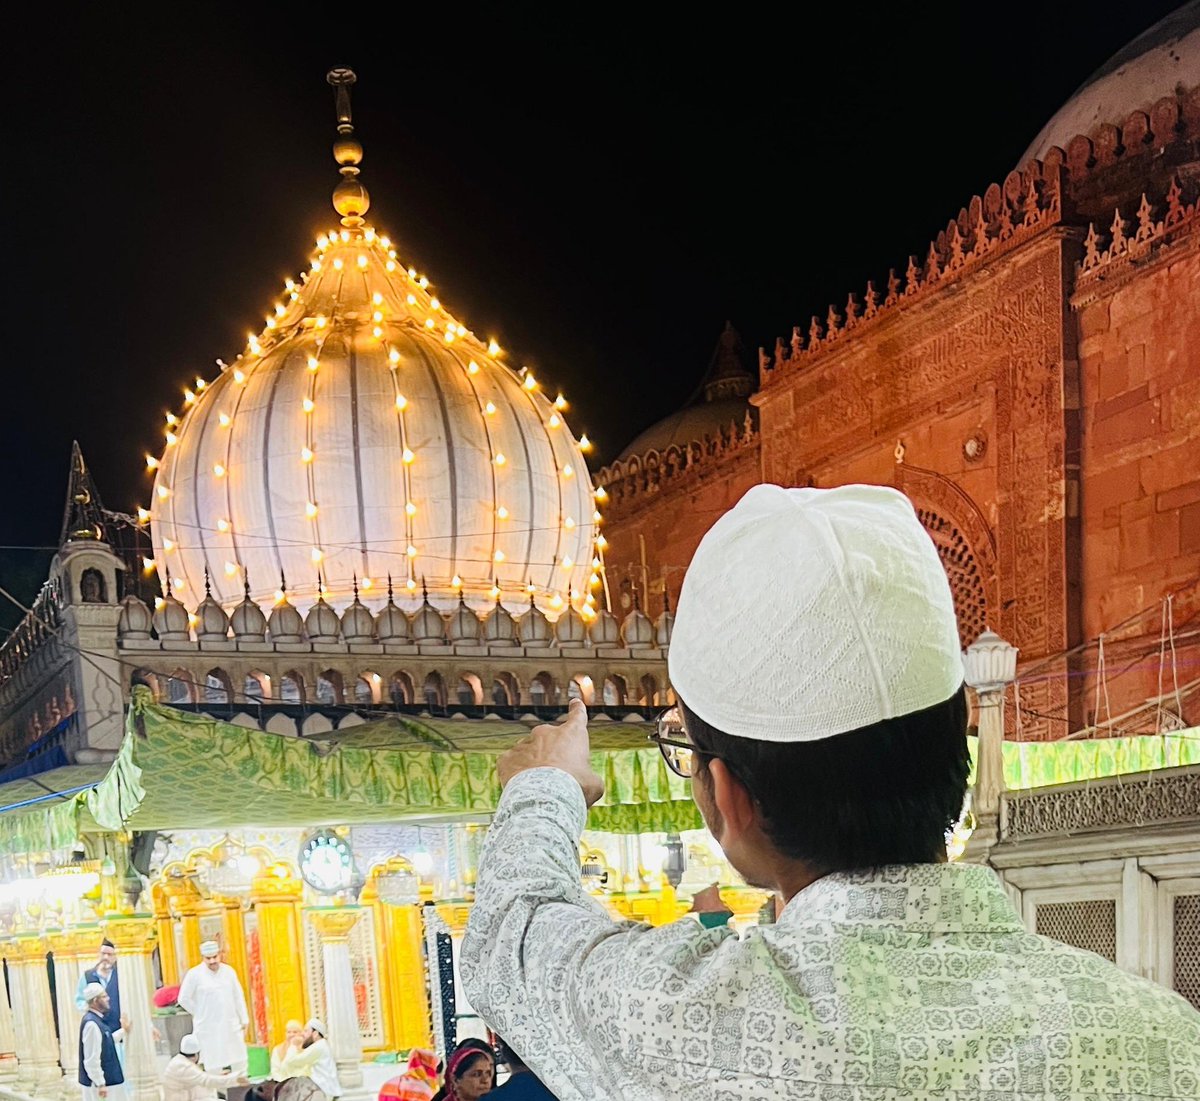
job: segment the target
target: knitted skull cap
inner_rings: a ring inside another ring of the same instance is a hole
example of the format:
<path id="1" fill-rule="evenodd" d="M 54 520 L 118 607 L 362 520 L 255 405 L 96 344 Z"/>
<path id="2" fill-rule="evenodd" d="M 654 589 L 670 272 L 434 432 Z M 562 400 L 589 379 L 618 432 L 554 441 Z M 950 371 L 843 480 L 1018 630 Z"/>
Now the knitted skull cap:
<path id="1" fill-rule="evenodd" d="M 964 677 L 953 599 L 936 548 L 907 498 L 892 488 L 853 484 L 833 489 L 792 489 L 766 484 L 754 487 L 705 534 L 685 575 L 668 656 L 670 681 L 679 698 L 706 723 L 730 735 L 769 742 L 816 741 L 931 707 L 952 697 Z"/>

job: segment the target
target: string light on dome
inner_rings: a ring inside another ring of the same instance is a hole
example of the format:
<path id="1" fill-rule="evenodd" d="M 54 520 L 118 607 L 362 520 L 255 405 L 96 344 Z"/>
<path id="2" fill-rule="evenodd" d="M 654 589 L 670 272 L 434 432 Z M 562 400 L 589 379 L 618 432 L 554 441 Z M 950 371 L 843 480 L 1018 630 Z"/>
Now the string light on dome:
<path id="1" fill-rule="evenodd" d="M 593 572 L 589 580 L 590 586 L 594 588 L 599 587 L 601 583 L 601 579 L 599 575 Z"/>
<path id="2" fill-rule="evenodd" d="M 407 271 L 409 278 L 415 281 L 417 277 L 417 273 L 415 268 L 409 267 Z"/>
<path id="3" fill-rule="evenodd" d="M 281 303 L 277 303 L 274 308 L 275 316 L 280 317 L 285 313 L 286 307 Z"/>
<path id="4" fill-rule="evenodd" d="M 364 576 L 359 584 L 364 591 L 371 589 L 373 586 L 373 579 L 368 576 Z"/>
<path id="5" fill-rule="evenodd" d="M 497 563 L 503 562 L 505 559 L 505 555 L 503 551 L 497 548 L 493 555 L 493 560 Z"/>
<path id="6" fill-rule="evenodd" d="M 163 538 L 162 544 L 164 551 L 169 553 L 175 551 L 175 543 L 168 538 Z"/>
<path id="7" fill-rule="evenodd" d="M 556 429 L 561 425 L 561 421 L 556 413 L 552 413 L 547 422 L 549 428 Z"/>
<path id="8" fill-rule="evenodd" d="M 452 343 L 455 339 L 455 331 L 453 326 L 448 326 L 444 336 L 444 340 L 446 344 Z"/>
<path id="9" fill-rule="evenodd" d="M 221 427 L 229 427 L 232 419 L 229 414 L 225 412 L 221 412 L 218 417 L 219 423 Z"/>
<path id="10" fill-rule="evenodd" d="M 555 408 L 562 412 L 567 409 L 568 404 L 562 393 L 559 392 L 554 403 Z"/>
<path id="11" fill-rule="evenodd" d="M 599 524 L 603 518 L 601 513 L 597 509 L 593 513 L 593 519 L 594 523 Z"/>
<path id="12" fill-rule="evenodd" d="M 536 591 L 534 584 L 531 581 L 526 584 L 526 591 L 528 595 L 534 595 Z"/>
<path id="13" fill-rule="evenodd" d="M 497 453 L 494 458 L 495 465 L 500 466 L 504 465 L 506 463 L 506 459 L 503 453 Z"/>
<path id="14" fill-rule="evenodd" d="M 412 502 L 410 501 L 406 503 L 405 508 L 406 514 L 411 517 L 417 513 L 417 506 Z"/>
<path id="15" fill-rule="evenodd" d="M 526 373 L 523 383 L 524 390 L 531 391 L 537 388 L 537 382 L 535 376 L 531 373 Z"/>
<path id="16" fill-rule="evenodd" d="M 311 560 L 315 563 L 319 563 L 324 557 L 323 553 L 318 547 L 312 547 L 310 554 Z"/>
<path id="17" fill-rule="evenodd" d="M 219 478 L 224 477 L 226 473 L 226 468 L 220 462 L 213 465 L 213 474 Z"/>
<path id="18" fill-rule="evenodd" d="M 598 534 L 595 540 L 595 545 L 601 549 L 604 549 L 608 545 L 606 539 L 603 534 Z"/>
<path id="19" fill-rule="evenodd" d="M 152 572 L 156 567 L 156 560 L 150 557 L 143 557 L 142 560 L 143 570 L 147 573 Z"/>
<path id="20" fill-rule="evenodd" d="M 233 377 L 236 384 L 240 385 L 244 382 L 246 377 L 244 372 L 239 368 L 234 368 L 233 373 Z"/>
<path id="21" fill-rule="evenodd" d="M 282 603 L 285 601 L 286 597 L 285 591 L 281 588 L 274 591 L 274 601 L 277 605 Z"/>
<path id="22" fill-rule="evenodd" d="M 578 446 L 581 451 L 587 452 L 591 450 L 592 444 L 586 434 L 580 436 L 578 442 Z"/>
<path id="23" fill-rule="evenodd" d="M 307 366 L 309 370 L 314 372 L 318 370 L 319 365 L 319 361 L 317 357 L 313 355 L 309 355 L 307 358 Z"/>
<path id="24" fill-rule="evenodd" d="M 409 592 L 413 592 L 416 588 L 416 582 L 413 577 L 409 577 L 406 582 L 406 587 Z M 415 556 L 415 550 L 414 553 Z"/>
<path id="25" fill-rule="evenodd" d="M 496 515 L 498 519 L 504 520 L 508 518 L 509 514 L 507 508 L 502 505 L 496 509 Z"/>
<path id="26" fill-rule="evenodd" d="M 137 510 L 137 516 L 139 524 L 147 524 L 151 519 L 151 514 L 149 510 L 143 507 L 139 506 Z"/>
<path id="27" fill-rule="evenodd" d="M 406 551 L 407 556 L 411 559 L 416 557 L 418 552 L 416 547 L 412 544 L 408 544 Z"/>
<path id="28" fill-rule="evenodd" d="M 554 609 L 562 609 L 564 602 L 562 596 L 557 592 L 552 595 L 550 602 L 550 606 Z"/>
<path id="29" fill-rule="evenodd" d="M 599 556 L 594 556 L 592 560 L 592 566 L 594 570 L 598 570 L 601 566 L 601 561 Z"/>
<path id="30" fill-rule="evenodd" d="M 384 317 L 383 312 L 379 310 L 375 310 L 372 315 L 372 320 L 377 323 L 383 322 Z"/>
<path id="31" fill-rule="evenodd" d="M 390 273 L 395 270 L 395 263 L 393 259 L 388 259 L 385 263 L 385 270 Z"/>
<path id="32" fill-rule="evenodd" d="M 321 263 L 319 259 L 313 259 L 311 266 L 311 272 L 315 273 L 319 273 L 321 271 L 322 267 Z"/>
<path id="33" fill-rule="evenodd" d="M 172 586 L 177 590 L 182 590 L 185 584 L 182 578 L 177 577 L 172 579 Z"/>
<path id="34" fill-rule="evenodd" d="M 369 262 L 368 256 L 364 254 L 360 254 L 357 260 L 358 266 L 361 269 L 366 269 Z"/>
<path id="35" fill-rule="evenodd" d="M 451 585 L 456 591 L 462 588 L 462 579 L 456 572 L 451 579 Z"/>
<path id="36" fill-rule="evenodd" d="M 383 296 L 381 292 L 375 291 L 372 296 L 372 301 L 373 305 L 378 306 L 382 304 L 383 300 Z"/>
<path id="37" fill-rule="evenodd" d="M 562 568 L 568 570 L 572 568 L 574 564 L 573 559 L 569 555 L 563 557 L 561 564 Z"/>
<path id="38" fill-rule="evenodd" d="M 197 376 L 195 380 L 196 391 L 203 391 L 206 387 L 207 383 L 202 377 Z"/>
<path id="39" fill-rule="evenodd" d="M 389 352 L 389 363 L 394 366 L 400 362 L 401 356 L 400 352 L 396 348 L 392 348 Z"/>
<path id="40" fill-rule="evenodd" d="M 381 339 L 383 335 L 383 328 L 377 325 L 372 329 L 372 334 L 375 339 Z"/>
<path id="41" fill-rule="evenodd" d="M 170 495 L 170 491 L 166 485 L 161 484 L 156 487 L 156 491 L 160 499 L 165 500 Z"/>
<path id="42" fill-rule="evenodd" d="M 430 299 L 430 308 L 436 311 L 440 309 L 440 300 L 435 296 Z"/>
<path id="43" fill-rule="evenodd" d="M 305 510 L 306 516 L 310 519 L 315 518 L 318 512 L 318 507 L 313 501 L 307 501 Z"/>
<path id="44" fill-rule="evenodd" d="M 496 410 L 496 406 L 493 402 L 489 400 L 485 406 L 485 412 L 488 416 L 495 414 Z"/>
<path id="45" fill-rule="evenodd" d="M 415 458 L 413 451 L 409 448 L 405 447 L 402 453 L 402 461 L 406 464 L 412 464 Z"/>
<path id="46" fill-rule="evenodd" d="M 166 605 L 165 599 L 160 596 L 156 596 L 154 599 L 155 611 L 161 611 Z"/>
<path id="47" fill-rule="evenodd" d="M 425 320 L 425 327 L 430 330 L 434 329 L 435 325 L 434 318 L 430 317 Z"/>
<path id="48" fill-rule="evenodd" d="M 379 245 L 385 250 L 391 250 L 391 245 L 390 238 L 384 236 L 379 238 Z"/>
<path id="49" fill-rule="evenodd" d="M 217 527 L 219 531 L 223 533 L 228 532 L 230 525 L 228 520 L 224 518 L 217 519 Z"/>
<path id="50" fill-rule="evenodd" d="M 572 477 L 574 473 L 573 467 L 570 463 L 566 463 L 562 468 L 562 473 L 564 477 Z"/>
<path id="51" fill-rule="evenodd" d="M 188 613 L 188 620 L 190 628 L 194 628 L 199 625 L 199 617 L 193 612 Z"/>
<path id="52" fill-rule="evenodd" d="M 174 432 L 168 431 L 165 434 L 166 446 L 174 446 L 177 442 L 178 437 Z"/>
<path id="53" fill-rule="evenodd" d="M 373 227 L 367 227 L 364 232 L 364 239 L 369 244 L 375 240 L 376 232 Z"/>
<path id="54" fill-rule="evenodd" d="M 410 293 L 406 296 L 406 301 L 409 306 L 415 306 L 417 302 L 416 296 Z"/>
<path id="55" fill-rule="evenodd" d="M 183 396 L 185 404 L 190 405 L 194 404 L 197 398 L 190 388 L 184 388 L 183 392 Z"/>
<path id="56" fill-rule="evenodd" d="M 396 408 L 402 411 L 407 408 L 408 403 L 407 398 L 402 394 L 397 394 L 395 401 Z"/>
<path id="57" fill-rule="evenodd" d="M 501 591 L 498 585 L 494 582 L 489 592 L 491 599 L 498 601 L 501 595 Z"/>
<path id="58" fill-rule="evenodd" d="M 343 269 L 344 265 L 343 261 L 339 256 L 333 260 L 333 266 L 334 270 L 339 271 Z"/>
<path id="59" fill-rule="evenodd" d="M 607 500 L 608 496 L 606 489 L 602 486 L 597 486 L 594 490 L 593 495 L 595 500 L 600 501 Z"/>
<path id="60" fill-rule="evenodd" d="M 493 356 L 497 356 L 501 354 L 501 349 L 498 343 L 493 339 L 489 341 L 487 348 L 489 355 Z"/>
<path id="61" fill-rule="evenodd" d="M 160 464 L 158 459 L 153 454 L 147 454 L 145 457 L 146 465 L 149 470 L 156 470 Z"/>
<path id="62" fill-rule="evenodd" d="M 419 287 L 423 290 L 427 289 L 429 285 L 429 281 L 427 277 L 421 274 L 417 281 Z"/>
<path id="63" fill-rule="evenodd" d="M 172 412 L 167 412 L 165 416 L 165 421 L 168 426 L 174 426 L 179 423 L 179 419 L 177 415 Z"/>
<path id="64" fill-rule="evenodd" d="M 314 452 L 308 447 L 306 446 L 301 449 L 300 455 L 303 463 L 310 463 L 314 457 Z"/>
<path id="65" fill-rule="evenodd" d="M 256 336 L 251 333 L 248 337 L 248 344 L 250 352 L 255 355 L 260 355 L 260 345 Z"/>
<path id="66" fill-rule="evenodd" d="M 318 237 L 316 242 L 318 249 L 323 251 L 329 246 L 329 239 L 323 234 Z"/>
<path id="67" fill-rule="evenodd" d="M 276 327 L 276 322 L 274 317 L 269 316 L 265 318 L 265 325 L 268 330 L 274 330 Z"/>
<path id="68" fill-rule="evenodd" d="M 286 277 L 284 281 L 284 289 L 288 292 L 293 292 L 295 289 L 295 281 L 290 277 Z"/>
<path id="69" fill-rule="evenodd" d="M 564 521 L 564 527 L 568 530 L 572 530 L 575 526 L 575 520 L 571 517 L 567 517 Z"/>
<path id="70" fill-rule="evenodd" d="M 317 315 L 314 320 L 314 324 L 316 328 L 321 329 L 325 328 L 327 324 L 327 318 L 323 315 Z"/>
<path id="71" fill-rule="evenodd" d="M 594 609 L 593 607 L 596 601 L 595 595 L 591 593 L 585 595 L 585 606 L 587 610 L 591 610 L 594 615 Z"/>
<path id="72" fill-rule="evenodd" d="M 302 403 L 303 411 L 307 414 L 311 414 L 315 407 L 315 402 L 309 397 L 305 397 Z"/>
<path id="73" fill-rule="evenodd" d="M 480 369 L 476 361 L 472 360 L 468 362 L 467 370 L 469 374 L 474 375 L 478 373 Z"/>
<path id="74" fill-rule="evenodd" d="M 224 571 L 227 576 L 231 577 L 236 575 L 238 568 L 236 563 L 227 560 L 224 565 Z"/>

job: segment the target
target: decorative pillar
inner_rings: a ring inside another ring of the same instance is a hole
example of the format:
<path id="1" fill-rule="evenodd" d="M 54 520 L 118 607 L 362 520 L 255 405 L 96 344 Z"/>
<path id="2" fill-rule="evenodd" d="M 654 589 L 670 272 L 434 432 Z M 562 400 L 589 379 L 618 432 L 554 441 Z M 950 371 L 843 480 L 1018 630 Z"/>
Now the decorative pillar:
<path id="1" fill-rule="evenodd" d="M 103 923 L 105 933 L 118 951 L 122 1014 L 129 1019 L 131 1027 L 125 1038 L 124 1070 L 127 1096 L 132 1101 L 160 1101 L 159 1076 L 152 1034 L 152 979 L 151 956 L 154 944 L 155 920 L 151 913 L 136 913 L 132 915 L 109 915 Z"/>
<path id="2" fill-rule="evenodd" d="M 2 972 L 0 970 L 0 1087 L 15 1085 L 19 1076 L 15 1024 Z M 11 942 L 7 937 L 0 940 L 0 958 L 9 955 Z"/>
<path id="3" fill-rule="evenodd" d="M 223 961 L 234 969 L 245 992 L 249 993 L 251 989 L 243 913 L 240 900 L 236 898 L 220 898 L 221 908 Z"/>
<path id="4" fill-rule="evenodd" d="M 402 858 L 394 858 L 372 870 L 359 901 L 370 905 L 373 912 L 374 940 L 387 1043 L 391 1049 L 400 1051 L 418 1047 L 430 1048 L 432 1041 L 430 1010 L 427 988 L 418 879 L 410 863 Z M 387 887 L 393 876 L 412 883 L 404 898 L 380 897 L 391 893 Z"/>
<path id="5" fill-rule="evenodd" d="M 967 842 L 963 856 L 967 862 L 987 864 L 991 849 L 1001 838 L 1001 798 L 1004 788 L 1003 746 L 1004 742 L 1004 706 L 1007 686 L 1015 679 L 1018 650 L 988 628 L 964 652 L 965 682 L 976 691 L 978 711 L 978 737 L 975 784 L 972 796 L 972 810 L 976 827 Z"/>
<path id="6" fill-rule="evenodd" d="M 171 912 L 169 896 L 161 883 L 156 883 L 152 888 L 151 892 L 157 931 L 157 944 L 161 972 L 164 985 L 178 985 L 182 980 L 175 937 L 174 920 Z"/>
<path id="7" fill-rule="evenodd" d="M 186 971 L 201 962 L 199 947 L 203 939 L 200 927 L 200 913 L 206 903 L 191 879 L 168 880 L 164 888 L 171 909 L 178 916 L 182 932 L 183 950 L 181 959 L 176 952 L 177 969 L 181 979 Z M 174 951 L 175 941 L 172 936 L 171 944 Z"/>
<path id="8" fill-rule="evenodd" d="M 13 954 L 9 956 L 10 977 L 16 971 L 19 979 L 13 1003 L 14 1014 L 21 1023 L 18 1027 L 18 1060 L 22 1059 L 19 1032 L 23 1031 L 27 1052 L 23 1060 L 28 1062 L 29 1076 L 22 1075 L 19 1080 L 27 1082 L 35 1096 L 45 1096 L 59 1093 L 63 1076 L 58 1061 L 59 1055 L 50 990 L 46 939 L 37 933 L 18 933 L 13 942 Z"/>
<path id="9" fill-rule="evenodd" d="M 76 1007 L 75 996 L 79 978 L 85 968 L 83 961 L 93 955 L 97 936 L 94 930 L 72 929 L 49 931 L 45 939 L 52 954 L 55 980 L 55 1000 L 59 1029 L 59 1061 L 64 1074 L 63 1095 L 73 1099 L 78 1093 L 78 1065 L 79 1043 L 82 1014 Z"/>
<path id="10" fill-rule="evenodd" d="M 267 874 L 254 879 L 251 898 L 256 913 L 263 982 L 267 1011 L 269 1036 L 264 1039 L 272 1047 L 284 1041 L 286 1021 L 290 1019 L 307 1020 L 308 1012 L 304 975 L 304 954 L 300 922 L 300 899 L 303 883 L 285 873 Z"/>
<path id="11" fill-rule="evenodd" d="M 363 1087 L 361 1036 L 359 1029 L 349 947 L 349 932 L 361 917 L 362 909 L 357 906 L 338 907 L 306 907 L 305 912 L 321 940 L 323 957 L 328 1039 L 335 1057 L 343 1099 L 365 1098 L 368 1094 Z"/>

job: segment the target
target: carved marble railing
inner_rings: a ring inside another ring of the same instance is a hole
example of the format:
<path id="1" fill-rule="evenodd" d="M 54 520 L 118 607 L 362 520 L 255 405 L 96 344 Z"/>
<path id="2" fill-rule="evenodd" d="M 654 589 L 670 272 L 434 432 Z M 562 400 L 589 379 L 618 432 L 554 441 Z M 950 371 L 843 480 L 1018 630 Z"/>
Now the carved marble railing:
<path id="1" fill-rule="evenodd" d="M 1005 793 L 1003 840 L 1015 840 L 1052 835 L 1067 835 L 1087 831 L 1156 825 L 1195 823 L 1200 829 L 1200 767 L 1191 766 L 1065 785 L 1049 789 Z"/>

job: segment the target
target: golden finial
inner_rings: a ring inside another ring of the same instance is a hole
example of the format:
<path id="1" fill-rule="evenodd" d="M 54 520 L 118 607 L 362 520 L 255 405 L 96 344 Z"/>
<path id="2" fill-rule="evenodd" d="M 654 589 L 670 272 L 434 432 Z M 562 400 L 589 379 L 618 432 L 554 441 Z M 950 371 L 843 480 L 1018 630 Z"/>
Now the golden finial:
<path id="1" fill-rule="evenodd" d="M 343 178 L 333 192 L 333 206 L 341 216 L 342 225 L 355 227 L 363 225 L 362 215 L 369 209 L 370 199 L 365 186 L 357 179 L 363 154 L 362 146 L 353 135 L 350 95 L 350 88 L 356 81 L 356 74 L 348 68 L 336 68 L 327 73 L 327 81 L 335 90 L 338 137 L 333 144 L 333 153 Z"/>

